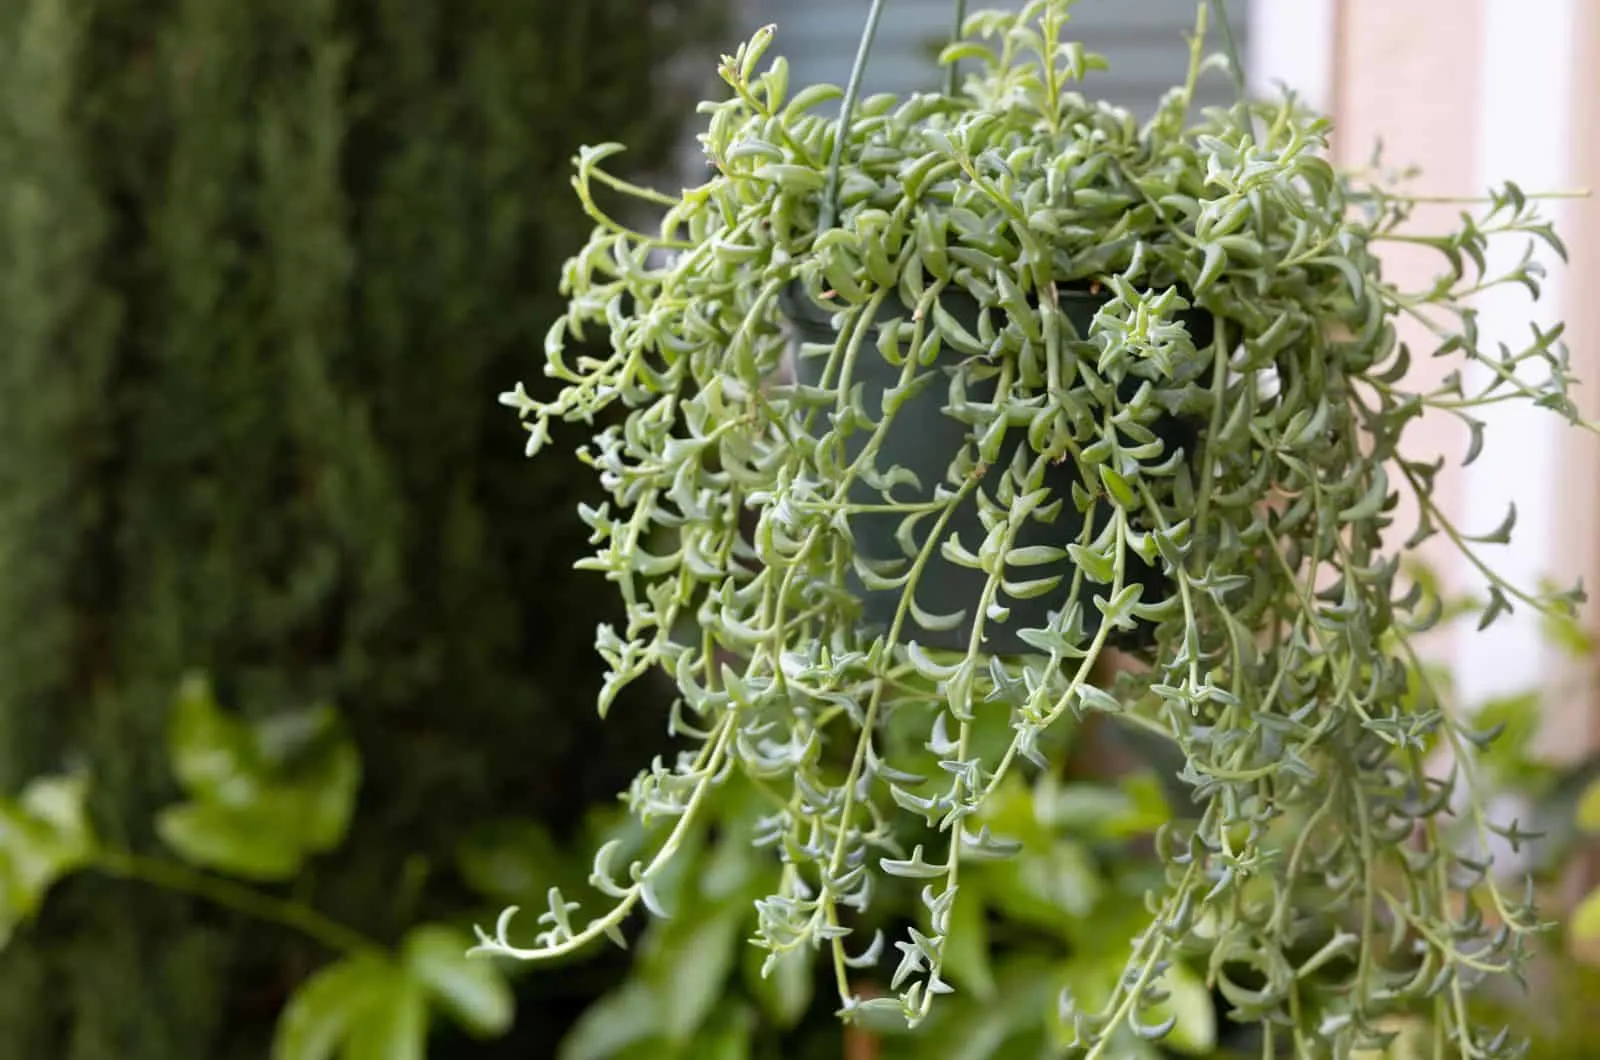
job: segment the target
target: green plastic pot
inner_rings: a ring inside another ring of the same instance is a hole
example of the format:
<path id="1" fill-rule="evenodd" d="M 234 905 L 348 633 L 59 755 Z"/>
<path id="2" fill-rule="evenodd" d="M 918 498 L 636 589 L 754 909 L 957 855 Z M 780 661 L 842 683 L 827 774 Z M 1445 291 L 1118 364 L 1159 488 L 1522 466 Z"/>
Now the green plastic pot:
<path id="1" fill-rule="evenodd" d="M 901 405 L 879 449 L 876 465 L 881 473 L 899 465 L 915 473 L 922 490 L 896 486 L 895 501 L 928 501 L 970 436 L 972 428 L 944 412 L 949 388 L 937 379 Z M 952 629 L 928 629 L 908 613 L 899 638 L 929 648 L 966 651 L 987 575 L 946 561 L 936 546 L 918 581 L 916 603 L 932 616 L 966 612 L 964 620 Z M 993 655 L 1030 655 L 1038 652 L 1018 635 L 1020 630 L 1045 628 L 1067 601 L 1075 566 L 1065 557 L 1053 565 L 1029 568 L 1029 578 L 1062 575 L 1056 590 L 1025 600 L 1001 600 L 1010 611 L 1004 622 L 985 621 L 984 649 Z M 832 348 L 837 335 L 834 319 L 838 307 L 817 304 L 797 281 L 782 292 L 781 307 L 791 326 L 789 342 L 797 382 L 818 387 L 828 357 L 802 354 L 804 345 Z M 898 383 L 901 369 L 877 356 L 876 334 L 883 321 L 911 316 L 912 309 L 893 295 L 881 305 L 853 369 L 852 382 L 861 384 L 863 408 L 876 417 L 883 392 Z M 1052 524 L 1029 519 L 1018 534 L 1017 545 L 1063 545 L 1079 540 L 1084 520 L 1070 499 L 1078 470 L 1068 461 L 1050 467 L 1043 482 L 1053 496 L 1066 500 Z M 907 556 L 896 537 L 903 517 L 894 513 L 860 512 L 849 516 L 857 554 L 874 561 L 902 560 Z M 864 626 L 875 632 L 889 628 L 900 605 L 901 590 L 869 590 L 852 571 L 851 587 L 862 603 Z M 1083 289 L 1062 290 L 1059 304 L 1078 335 L 1087 336 L 1093 318 L 1110 297 Z M 986 536 L 971 494 L 952 515 L 942 534 L 974 550 Z M 1180 447 L 1192 457 L 1200 424 L 1185 418 L 1166 416 L 1152 427 L 1170 449 Z M 1018 448 L 1028 444 L 1025 430 L 1012 427 L 981 485 L 991 498 Z M 1127 558 L 1127 578 L 1147 585 L 1146 600 L 1166 596 L 1168 579 L 1161 571 L 1130 552 Z M 955 291 L 944 296 L 943 307 L 976 334 L 980 307 L 972 297 Z M 1191 310 L 1177 316 L 1199 349 L 1212 343 L 1213 321 L 1208 313 Z M 1148 644 L 1154 627 L 1143 622 L 1132 631 L 1116 631 L 1111 641 L 1124 649 Z M 974 403 L 992 400 L 997 384 L 991 380 L 970 380 L 965 391 Z M 849 494 L 853 504 L 882 504 L 881 493 L 857 479 Z M 846 458 L 853 460 L 868 443 L 870 430 L 854 430 L 845 440 Z M 1081 621 L 1090 636 L 1097 631 L 1102 615 L 1085 602 Z M 920 521 L 912 540 L 921 548 L 933 526 L 932 518 Z M 818 437 L 832 429 L 827 414 L 812 417 L 812 429 Z M 951 370 L 965 358 L 947 350 L 935 366 Z M 1124 400 L 1134 397 L 1140 382 L 1130 377 L 1118 389 Z M 1106 513 L 1092 508 L 1099 526 Z"/>

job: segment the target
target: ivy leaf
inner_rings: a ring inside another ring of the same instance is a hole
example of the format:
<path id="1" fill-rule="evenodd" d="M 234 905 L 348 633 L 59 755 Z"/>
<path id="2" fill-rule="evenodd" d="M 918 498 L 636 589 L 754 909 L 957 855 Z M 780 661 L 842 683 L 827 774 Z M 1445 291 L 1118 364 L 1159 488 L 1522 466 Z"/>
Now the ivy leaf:
<path id="1" fill-rule="evenodd" d="M 557 1060 L 609 1060 L 630 1047 L 654 1037 L 659 1031 L 661 1002 L 646 982 L 636 978 L 627 980 L 620 989 L 601 998 L 586 1009 L 560 1044 L 556 1054 Z"/>
<path id="2" fill-rule="evenodd" d="M 0 800 L 0 948 L 7 942 L 17 925 L 35 916 L 53 882 L 89 861 L 94 845 L 84 808 L 88 787 L 85 778 L 52 776 L 34 779 L 15 800 Z"/>
<path id="3" fill-rule="evenodd" d="M 739 927 L 746 910 L 737 904 L 724 904 L 687 913 L 657 926 L 658 933 L 646 959 L 645 974 L 660 1000 L 661 1033 L 674 1042 L 686 1042 L 699 1028 L 725 988 L 739 939 Z"/>
<path id="4" fill-rule="evenodd" d="M 1570 930 L 1575 940 L 1586 943 L 1600 941 L 1600 887 L 1589 893 L 1578 905 L 1571 918 Z"/>
<path id="5" fill-rule="evenodd" d="M 312 760 L 319 752 L 336 745 L 343 733 L 339 717 L 333 708 L 325 704 L 309 708 L 280 711 L 247 723 L 247 731 L 265 773 L 283 772 Z"/>
<path id="6" fill-rule="evenodd" d="M 191 801 L 164 810 L 157 820 L 157 832 L 172 849 L 196 864 L 257 880 L 281 880 L 295 875 L 307 854 L 330 851 L 344 839 L 350 824 L 361 779 L 361 756 L 341 727 L 336 713 L 328 707 L 281 713 L 252 726 L 221 711 L 203 677 L 189 677 L 180 688 L 169 725 L 169 747 L 174 773 Z"/>
<path id="7" fill-rule="evenodd" d="M 189 796 L 237 803 L 250 800 L 257 789 L 263 764 L 255 741 L 248 727 L 243 722 L 224 713 L 215 701 L 209 681 L 200 676 L 191 674 L 180 686 L 168 728 L 169 753 L 176 779 Z"/>
<path id="8" fill-rule="evenodd" d="M 1592 834 L 1600 834 L 1600 779 L 1590 783 L 1580 797 L 1577 808 L 1577 825 L 1582 831 Z"/>
<path id="9" fill-rule="evenodd" d="M 990 962 L 989 939 L 985 904 L 981 892 L 974 883 L 963 882 L 955 897 L 945 938 L 944 964 L 954 979 L 981 1000 L 988 1001 L 996 995 L 996 985 Z"/>
<path id="10" fill-rule="evenodd" d="M 765 976 L 760 973 L 770 953 L 755 946 L 744 946 L 743 968 L 746 985 L 769 1017 L 782 1029 L 792 1028 L 809 1008 L 814 991 L 813 968 L 813 951 L 804 946 L 773 955 L 772 965 Z"/>
<path id="11" fill-rule="evenodd" d="M 720 1007 L 715 1018 L 708 1022 L 708 1032 L 695 1042 L 691 1055 L 697 1060 L 748 1060 L 757 1021 L 749 1004 L 729 1002 Z"/>
<path id="12" fill-rule="evenodd" d="M 699 884 L 702 895 L 713 902 L 728 899 L 745 891 L 761 863 L 759 850 L 753 845 L 756 815 L 746 812 L 723 819 L 719 838 L 708 856 L 701 872 Z M 756 795 L 742 784 L 736 794 L 754 804 Z"/>
<path id="13" fill-rule="evenodd" d="M 277 813 L 261 807 L 237 808 L 213 802 L 188 802 L 163 809 L 154 822 L 158 836 L 181 857 L 199 866 L 258 881 L 282 881 L 296 876 L 303 861 L 303 851 L 294 818 L 281 811 Z"/>
<path id="14" fill-rule="evenodd" d="M 1161 778 L 1148 766 L 1143 770 L 1125 777 L 1118 784 L 1126 800 L 1126 809 L 1100 820 L 1099 827 L 1104 834 L 1117 838 L 1154 834 L 1175 817 Z M 1174 757 L 1182 753 L 1174 745 L 1163 749 Z"/>
<path id="15" fill-rule="evenodd" d="M 80 774 L 41 776 L 30 781 L 24 788 L 17 800 L 21 810 L 35 821 L 49 828 L 51 845 L 58 864 L 64 867 L 80 865 L 89 858 L 95 844 L 86 809 L 89 787 L 88 778 Z"/>
<path id="16" fill-rule="evenodd" d="M 500 969 L 493 961 L 466 956 L 474 941 L 464 933 L 442 925 L 430 924 L 413 929 L 407 936 L 402 947 L 402 963 L 444 1012 L 475 1037 L 486 1038 L 502 1035 L 511 1027 L 514 1014 L 514 997 Z"/>
<path id="17" fill-rule="evenodd" d="M 322 968 L 308 978 L 291 994 L 278 1019 L 271 1051 L 272 1060 L 331 1060 L 357 1018 L 381 991 L 386 970 L 382 961 L 373 957 L 358 957 L 340 961 Z"/>
<path id="18" fill-rule="evenodd" d="M 1046 841 L 1036 848 L 1030 846 L 1015 858 L 989 866 L 985 881 L 989 886 L 994 905 L 1012 919 L 1053 931 L 1070 932 L 1092 916 L 1106 885 L 1085 848 L 1070 840 Z"/>
<path id="19" fill-rule="evenodd" d="M 975 1005 L 970 1003 L 957 1012 L 952 1012 L 948 1033 L 930 1036 L 928 1043 L 931 1056 L 937 1060 L 984 1060 L 1007 1054 L 1002 1049 L 1020 1026 L 1026 1026 L 1026 1016 L 1019 1019 L 1012 1005 Z M 1036 1010 L 1026 1015 L 1036 1015 Z"/>
<path id="20" fill-rule="evenodd" d="M 341 1060 L 425 1060 L 429 1018 L 424 985 L 400 968 L 386 963 L 366 1002 L 353 1019 Z"/>
<path id="21" fill-rule="evenodd" d="M 1579 622 L 1570 616 L 1556 613 L 1545 612 L 1541 614 L 1540 623 L 1543 634 L 1575 658 L 1591 654 L 1596 650 L 1595 637 Z"/>
<path id="22" fill-rule="evenodd" d="M 944 1001 L 968 1001 L 958 1012 L 953 1010 L 938 1034 L 926 1037 L 916 1051 L 917 1056 L 923 1056 L 925 1047 L 928 1060 L 987 1060 L 991 1058 L 1018 1055 L 1058 1055 L 1058 1051 L 1026 1050 L 1017 1039 L 1018 1034 L 1039 1031 L 1041 1013 L 1050 1007 L 1053 991 L 1053 969 L 1044 959 L 1024 952 L 1013 956 L 998 969 L 998 983 L 993 1000 L 981 1002 L 959 996 Z"/>
<path id="23" fill-rule="evenodd" d="M 316 768 L 295 785 L 302 802 L 304 844 L 310 851 L 325 852 L 336 848 L 347 834 L 362 776 L 361 757 L 353 744 L 345 740 L 329 748 L 318 760 Z"/>

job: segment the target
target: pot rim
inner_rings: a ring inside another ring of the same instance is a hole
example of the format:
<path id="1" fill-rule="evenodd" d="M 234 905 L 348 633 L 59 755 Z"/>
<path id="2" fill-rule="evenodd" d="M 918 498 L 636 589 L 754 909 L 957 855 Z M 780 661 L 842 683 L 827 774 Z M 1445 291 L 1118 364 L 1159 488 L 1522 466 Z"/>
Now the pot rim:
<path id="1" fill-rule="evenodd" d="M 820 301 L 810 296 L 802 278 L 796 276 L 781 288 L 777 297 L 780 310 L 787 319 L 803 325 L 831 326 L 834 316 L 848 307 L 845 303 Z M 1092 306 L 1098 308 L 1114 300 L 1115 295 L 1108 287 L 1100 286 L 1097 291 L 1090 288 L 1092 281 L 1074 280 L 1058 286 L 1057 297 L 1062 305 Z M 985 308 L 1006 312 L 998 303 L 985 304 L 963 287 L 947 287 L 940 297 L 940 302 L 958 314 L 974 315 Z M 907 304 L 897 288 L 892 290 L 879 311 L 914 313 L 915 307 Z M 1180 290 L 1190 306 L 1174 315 L 1179 319 L 1201 314 L 1211 316 L 1211 312 L 1195 304 L 1192 296 Z M 1028 297 L 1030 304 L 1037 305 L 1037 296 L 1031 293 Z"/>

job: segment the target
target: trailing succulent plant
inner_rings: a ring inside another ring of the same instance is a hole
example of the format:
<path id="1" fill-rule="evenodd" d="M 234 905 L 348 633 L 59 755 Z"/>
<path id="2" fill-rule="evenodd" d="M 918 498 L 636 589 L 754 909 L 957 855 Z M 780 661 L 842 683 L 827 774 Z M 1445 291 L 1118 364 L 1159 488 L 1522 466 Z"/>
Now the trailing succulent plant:
<path id="1" fill-rule="evenodd" d="M 753 940 L 770 958 L 816 946 L 834 968 L 844 1019 L 919 1023 L 945 991 L 951 907 L 969 864 L 1008 856 L 1008 840 L 979 822 L 1002 783 L 1049 761 L 1053 726 L 1098 711 L 1175 744 L 1195 806 L 1158 837 L 1166 874 L 1115 990 L 1080 1007 L 1063 997 L 1080 1056 L 1114 1057 L 1167 1031 L 1158 1009 L 1172 963 L 1194 962 L 1241 1020 L 1261 1025 L 1264 1056 L 1351 1056 L 1403 1016 L 1425 1016 L 1432 1056 L 1511 1056 L 1506 1033 L 1472 1026 L 1466 995 L 1483 976 L 1515 973 L 1536 918 L 1529 903 L 1443 835 L 1454 813 L 1488 840 L 1472 759 L 1490 736 L 1443 712 L 1413 644 L 1441 613 L 1438 596 L 1401 573 L 1401 556 L 1434 533 L 1446 534 L 1490 580 L 1485 623 L 1517 605 L 1566 613 L 1578 595 L 1539 596 L 1504 582 L 1479 556 L 1512 525 L 1475 537 L 1453 523 L 1431 496 L 1439 468 L 1400 445 L 1425 409 L 1457 417 L 1471 429 L 1470 462 L 1485 441 L 1475 407 L 1525 400 L 1577 422 L 1558 328 L 1513 351 L 1479 342 L 1470 298 L 1502 283 L 1540 287 L 1533 256 L 1505 276 L 1486 273 L 1486 246 L 1501 236 L 1562 247 L 1519 189 L 1507 185 L 1445 235 L 1420 235 L 1407 223 L 1418 201 L 1384 178 L 1338 172 L 1323 158 L 1329 124 L 1292 97 L 1203 110 L 1192 104 L 1197 77 L 1238 63 L 1205 56 L 1202 4 L 1186 79 L 1143 121 L 1076 88 L 1104 60 L 1063 38 L 1070 0 L 972 14 L 942 57 L 951 77 L 943 92 L 856 99 L 881 0 L 875 2 L 850 86 L 788 89 L 785 61 L 763 62 L 774 31 L 767 27 L 720 66 L 729 98 L 703 105 L 709 180 L 671 196 L 610 172 L 617 144 L 582 151 L 574 184 L 597 227 L 562 279 L 570 308 L 548 333 L 546 371 L 560 391 L 541 401 L 520 385 L 502 399 L 525 419 L 536 453 L 557 421 L 605 422 L 580 450 L 612 499 L 583 513 L 597 551 L 581 565 L 604 574 L 628 604 L 626 628 L 601 628 L 596 646 L 610 669 L 600 709 L 629 683 L 660 672 L 677 686 L 669 726 L 686 748 L 642 772 L 626 797 L 634 814 L 657 827 L 655 846 L 625 866 L 601 849 L 591 881 L 612 903 L 592 918 L 555 892 L 532 946 L 515 945 L 510 909 L 480 950 L 525 958 L 554 958 L 621 930 L 637 907 L 664 916 L 653 885 L 720 785 L 739 773 L 771 803 L 756 838 L 783 867 Z M 924 921 L 890 948 L 851 929 L 887 875 L 920 881 Z M 1383 276 L 1377 251 L 1388 240 L 1437 250 L 1442 272 L 1426 291 L 1404 291 Z M 1463 369 L 1432 390 L 1409 388 L 1405 319 Z M 615 218 L 614 193 L 660 212 L 658 228 L 639 232 Z M 894 995 L 861 997 L 853 972 L 888 959 Z M 569 361 L 566 338 L 604 333 L 611 353 Z M 1394 526 L 1401 492 L 1417 498 L 1418 526 Z M 1438 749 L 1454 754 L 1449 778 L 1428 771 Z"/>

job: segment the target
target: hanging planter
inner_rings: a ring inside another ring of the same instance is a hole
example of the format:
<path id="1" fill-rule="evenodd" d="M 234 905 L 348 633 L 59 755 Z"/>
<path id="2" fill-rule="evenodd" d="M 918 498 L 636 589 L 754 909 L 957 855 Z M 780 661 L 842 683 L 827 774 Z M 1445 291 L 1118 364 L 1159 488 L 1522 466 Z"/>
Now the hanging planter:
<path id="1" fill-rule="evenodd" d="M 940 93 L 856 98 L 883 0 L 873 0 L 850 86 L 790 88 L 782 59 L 763 65 L 770 27 L 722 63 L 729 99 L 705 105 L 709 180 L 672 197 L 635 186 L 605 168 L 617 145 L 581 152 L 575 184 L 597 228 L 562 280 L 570 305 L 546 343 L 554 397 L 507 393 L 540 449 L 555 421 L 589 422 L 618 405 L 622 422 L 595 430 L 582 450 L 611 500 L 583 513 L 597 549 L 582 565 L 604 573 L 627 603 L 627 623 L 596 638 L 609 675 L 599 706 L 648 672 L 669 674 L 679 694 L 669 724 L 693 746 L 640 774 L 627 803 L 653 833 L 651 853 L 625 866 L 600 850 L 592 881 L 613 905 L 586 921 L 557 893 L 529 946 L 513 943 L 510 910 L 481 949 L 527 959 L 555 958 L 610 935 L 640 906 L 662 914 L 654 885 L 725 778 L 739 772 L 770 802 L 757 841 L 783 868 L 777 890 L 758 904 L 755 944 L 778 956 L 804 946 L 827 953 L 844 1019 L 919 1025 L 948 986 L 943 970 L 963 863 L 1008 855 L 1010 843 L 976 823 L 1008 777 L 1056 769 L 1050 733 L 1074 715 L 1103 711 L 1177 748 L 1194 806 L 1159 836 L 1166 873 L 1113 994 L 1086 1012 L 1064 1004 L 1061 1032 L 1092 1060 L 1134 1055 L 1163 1034 L 1165 969 L 1182 960 L 1262 1032 L 1264 1056 L 1342 1056 L 1380 1041 L 1387 1020 L 1421 1014 L 1440 1046 L 1482 1059 L 1512 1056 L 1506 1036 L 1471 1025 L 1463 995 L 1486 974 L 1514 974 L 1538 917 L 1500 881 L 1445 840 L 1445 815 L 1464 804 L 1480 840 L 1490 833 L 1473 757 L 1489 737 L 1441 711 L 1412 641 L 1440 618 L 1437 598 L 1402 577 L 1392 521 L 1402 490 L 1422 514 L 1405 550 L 1441 531 L 1487 573 L 1480 545 L 1506 539 L 1511 524 L 1474 538 L 1431 499 L 1437 464 L 1412 455 L 1412 426 L 1425 408 L 1462 419 L 1484 445 L 1478 405 L 1530 401 L 1576 422 L 1558 331 L 1504 354 L 1480 347 L 1468 299 L 1497 284 L 1539 285 L 1535 257 L 1503 277 L 1481 273 L 1489 241 L 1509 236 L 1561 250 L 1525 194 L 1509 185 L 1445 235 L 1397 234 L 1415 201 L 1324 162 L 1328 124 L 1291 98 L 1199 113 L 1193 102 L 1209 7 L 1202 3 L 1188 73 L 1147 122 L 1079 92 L 1102 61 L 1065 37 L 1069 0 L 973 14 L 943 57 L 951 75 Z M 1400 319 L 1424 321 L 1438 357 L 1491 366 L 1487 388 L 1408 389 Z M 926 915 L 908 939 L 860 938 L 860 917 L 886 877 L 914 880 Z M 1424 292 L 1403 291 L 1382 275 L 1377 249 L 1391 237 L 1438 250 L 1445 274 Z M 1542 597 L 1490 574 L 1488 623 L 1515 605 L 1569 614 L 1578 594 Z M 600 186 L 658 207 L 658 231 L 631 231 L 595 201 Z M 568 363 L 566 336 L 606 332 L 611 354 Z M 1459 765 L 1449 784 L 1431 777 L 1425 756 L 1444 745 Z M 1133 657 L 1114 682 L 1096 683 L 1113 644 Z M 884 738 L 889 722 L 922 735 L 926 756 Z M 859 997 L 851 975 L 887 977 L 891 996 Z M 1542 369 L 1537 386 L 1506 367 Z M 837 120 L 816 113 L 843 96 Z"/>
<path id="2" fill-rule="evenodd" d="M 950 379 L 955 377 L 969 406 L 993 405 L 998 384 L 993 357 L 942 347 L 921 373 L 903 381 L 903 362 L 877 355 L 884 340 L 883 322 L 903 329 L 916 316 L 917 308 L 896 295 L 880 305 L 874 318 L 857 322 L 866 356 L 855 358 L 847 388 L 861 387 L 855 398 L 865 410 L 882 410 L 886 395 L 905 394 L 875 448 L 875 467 L 899 471 L 888 491 L 881 474 L 856 478 L 847 497 L 857 508 L 848 518 L 857 562 L 866 573 L 903 567 L 927 549 L 904 636 L 926 648 L 965 651 L 977 622 L 969 607 L 983 594 L 986 573 L 947 558 L 947 547 L 985 540 L 986 533 L 973 495 L 954 507 L 937 540 L 928 545 L 937 491 L 960 485 L 949 481 L 953 468 L 964 470 L 971 461 L 962 459 L 974 445 L 972 417 L 951 406 Z M 1007 601 L 1004 616 L 983 622 L 983 647 L 991 655 L 1027 655 L 1036 649 L 1022 631 L 1044 629 L 1068 603 L 1076 564 L 1064 549 L 1082 536 L 1087 519 L 1105 525 L 1105 504 L 1096 502 L 1084 513 L 1067 504 L 1050 519 L 1024 521 L 1014 539 L 1014 548 L 1050 549 L 1055 558 L 1039 566 L 1032 579 L 1056 578 L 1055 587 Z M 798 384 L 824 392 L 842 382 L 828 376 L 829 356 L 838 346 L 837 314 L 828 302 L 810 297 L 798 280 L 784 290 L 780 305 L 790 330 L 789 352 Z M 1063 335 L 1062 354 L 1076 359 L 1095 355 L 1090 336 L 1097 313 L 1113 301 L 1107 292 L 1061 288 L 1055 296 L 1068 333 Z M 866 629 L 880 634 L 892 625 L 904 596 L 894 578 L 853 571 L 849 586 L 862 605 Z M 979 333 L 1004 329 L 989 314 L 1002 315 L 959 289 L 938 299 L 940 310 L 975 349 Z M 1026 434 L 1011 430 L 991 454 L 979 453 L 984 469 L 976 490 L 994 497 L 1018 460 L 1030 460 Z M 1150 426 L 1165 452 L 1193 455 L 1201 423 L 1193 416 L 1164 415 Z M 1040 483 L 1053 497 L 1069 497 L 1082 475 L 1070 455 L 1045 468 Z M 1157 564 L 1132 554 L 1127 558 L 1129 583 L 1143 585 L 1152 599 L 1170 588 Z M 842 444 L 842 464 L 857 461 L 874 436 L 866 431 L 833 435 L 834 425 L 812 420 L 813 430 Z M 1210 316 L 1190 310 L 1174 317 L 1197 349 L 1210 346 L 1213 332 Z M 1111 644 L 1129 650 L 1148 645 L 1155 624 L 1141 620 L 1132 631 L 1112 634 Z M 1116 385 L 1117 400 L 1129 402 L 1137 398 L 1140 380 L 1130 375 Z M 929 512 L 910 527 L 901 511 L 887 510 L 884 501 Z M 1082 616 L 1084 632 L 1094 635 L 1101 614 L 1092 610 Z M 1039 312 L 1030 298 L 1026 313 Z"/>

